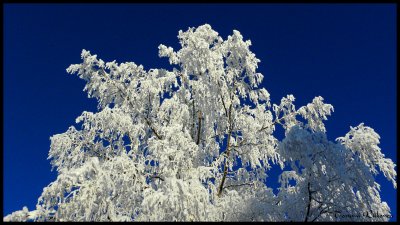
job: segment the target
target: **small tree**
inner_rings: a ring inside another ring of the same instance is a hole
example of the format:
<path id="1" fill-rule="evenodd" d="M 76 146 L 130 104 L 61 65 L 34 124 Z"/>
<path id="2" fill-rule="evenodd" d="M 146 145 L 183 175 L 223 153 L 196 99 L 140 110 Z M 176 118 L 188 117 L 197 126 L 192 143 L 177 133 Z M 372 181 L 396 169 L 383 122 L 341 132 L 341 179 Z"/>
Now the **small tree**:
<path id="1" fill-rule="evenodd" d="M 256 72 L 259 60 L 249 49 L 251 42 L 243 40 L 242 34 L 235 30 L 225 41 L 207 24 L 196 28 L 190 28 L 185 32 L 179 31 L 178 37 L 182 48 L 177 51 L 163 45 L 159 45 L 159 56 L 168 58 L 174 70 L 158 69 L 144 70 L 143 66 L 131 62 L 118 64 L 114 61 L 106 63 L 86 50 L 82 50 L 83 63 L 69 66 L 67 72 L 76 73 L 87 82 L 85 89 L 90 97 L 98 99 L 98 113 L 84 112 L 76 121 L 81 128 L 70 127 L 65 133 L 52 136 L 49 156 L 52 166 L 58 170 L 58 178 L 44 189 L 35 210 L 29 212 L 27 208 L 7 216 L 3 220 L 66 221 L 286 221 L 330 221 L 387 220 L 391 209 L 380 199 L 379 186 L 374 180 L 377 166 L 396 188 L 396 172 L 392 160 L 385 158 L 378 146 L 380 137 L 372 129 L 361 124 L 335 142 L 328 141 L 323 121 L 333 110 L 332 105 L 323 103 L 323 97 L 315 97 L 312 103 L 295 110 L 293 95 L 284 96 L 279 105 L 271 104 L 269 92 L 260 86 L 264 75 Z M 279 194 L 275 194 L 266 184 L 267 173 L 272 164 L 280 164 L 281 169 Z M 281 141 L 273 136 L 277 124 L 285 129 L 285 138 Z M 367 211 L 385 216 L 342 216 L 362 214 Z M 283 170 L 286 164 L 291 170 Z"/>

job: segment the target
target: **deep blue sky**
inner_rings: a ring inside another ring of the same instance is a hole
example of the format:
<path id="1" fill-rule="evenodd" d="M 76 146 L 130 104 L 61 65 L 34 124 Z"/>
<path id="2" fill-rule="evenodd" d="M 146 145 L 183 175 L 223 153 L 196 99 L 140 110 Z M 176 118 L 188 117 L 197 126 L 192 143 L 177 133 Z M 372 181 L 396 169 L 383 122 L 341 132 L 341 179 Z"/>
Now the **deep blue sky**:
<path id="1" fill-rule="evenodd" d="M 382 152 L 396 162 L 396 5 L 392 4 L 317 4 L 217 5 L 142 5 L 134 4 L 130 5 L 40 4 L 5 4 L 3 17 L 4 33 L 4 93 L 4 103 L 3 216 L 20 209 L 25 205 L 33 210 L 43 188 L 56 179 L 56 172 L 50 172 L 51 167 L 47 157 L 50 144 L 49 137 L 66 131 L 68 127 L 75 124 L 75 119 L 83 111 L 96 111 L 96 99 L 87 99 L 87 94 L 83 92 L 84 82 L 74 75 L 67 74 L 65 70 L 71 63 L 81 63 L 80 52 L 84 48 L 106 61 L 118 60 L 117 62 L 134 61 L 147 69 L 165 67 L 168 59 L 158 57 L 158 45 L 162 44 L 178 48 L 177 31 L 208 23 L 225 39 L 235 29 L 239 30 L 245 38 L 253 41 L 251 49 L 261 61 L 259 71 L 265 75 L 263 84 L 270 93 L 273 102 L 279 103 L 281 97 L 292 94 L 296 97 L 296 107 L 309 103 L 315 96 L 323 96 L 326 102 L 334 105 L 335 111 L 326 123 L 328 137 L 332 140 L 347 133 L 350 126 L 356 126 L 362 122 L 372 127 L 380 134 Z M 391 220 L 397 220 L 396 209 L 396 192 L 391 184 L 380 175 L 377 179 L 381 186 L 382 199 L 388 202 L 394 216 Z M 277 176 L 273 174 L 266 182 L 277 183 Z"/>

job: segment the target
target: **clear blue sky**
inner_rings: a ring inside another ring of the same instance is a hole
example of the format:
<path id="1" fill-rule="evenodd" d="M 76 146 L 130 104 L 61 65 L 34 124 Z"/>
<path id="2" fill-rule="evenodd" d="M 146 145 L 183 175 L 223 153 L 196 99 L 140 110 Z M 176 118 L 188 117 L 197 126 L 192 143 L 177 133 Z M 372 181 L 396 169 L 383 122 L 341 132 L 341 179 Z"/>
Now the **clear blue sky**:
<path id="1" fill-rule="evenodd" d="M 362 122 L 372 127 L 380 134 L 383 153 L 397 163 L 396 152 L 396 4 L 317 4 L 217 5 L 176 5 L 133 5 L 39 4 L 5 4 L 4 9 L 4 53 L 3 97 L 4 103 L 3 216 L 26 205 L 30 209 L 34 209 L 43 188 L 56 179 L 56 172 L 50 172 L 51 167 L 47 157 L 50 144 L 49 136 L 67 131 L 68 127 L 75 124 L 75 119 L 83 111 L 96 111 L 96 99 L 87 99 L 87 94 L 83 92 L 84 82 L 74 75 L 67 74 L 65 70 L 71 63 L 81 63 L 80 52 L 84 48 L 106 61 L 124 62 L 129 61 L 144 65 L 145 69 L 166 67 L 168 60 L 158 58 L 158 45 L 162 44 L 178 48 L 177 31 L 208 23 L 224 38 L 231 34 L 233 29 L 239 30 L 245 38 L 253 41 L 251 49 L 261 61 L 259 70 L 265 77 L 263 84 L 271 94 L 272 101 L 276 103 L 284 96 L 292 93 L 296 98 L 296 107 L 311 102 L 314 96 L 323 96 L 326 102 L 334 105 L 335 111 L 326 123 L 329 139 L 333 140 L 347 132 L 350 126 L 356 126 Z M 377 179 L 381 186 L 382 199 L 388 202 L 394 216 L 391 220 L 397 220 L 396 210 L 396 192 L 391 184 L 380 175 Z M 277 182 L 277 176 L 272 173 L 267 182 Z"/>

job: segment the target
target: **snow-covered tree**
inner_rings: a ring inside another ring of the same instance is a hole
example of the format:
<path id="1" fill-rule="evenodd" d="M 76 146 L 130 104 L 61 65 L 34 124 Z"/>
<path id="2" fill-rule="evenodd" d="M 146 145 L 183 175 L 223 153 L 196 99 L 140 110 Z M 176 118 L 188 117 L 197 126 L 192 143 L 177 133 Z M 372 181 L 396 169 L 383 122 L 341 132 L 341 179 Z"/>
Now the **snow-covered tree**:
<path id="1" fill-rule="evenodd" d="M 181 47 L 178 51 L 163 45 L 159 45 L 159 56 L 167 58 L 174 69 L 146 69 L 132 62 L 125 63 L 105 62 L 85 50 L 81 51 L 82 63 L 71 65 L 66 71 L 77 75 L 87 82 L 84 90 L 88 92 L 88 96 L 98 100 L 98 112 L 84 112 L 76 119 L 77 127 L 72 126 L 64 133 L 52 136 L 49 157 L 52 165 L 58 172 L 57 179 L 45 187 L 34 211 L 29 211 L 26 207 L 3 218 L 7 221 L 259 221 L 388 221 L 391 209 L 380 199 L 379 186 L 374 177 L 378 172 L 377 168 L 396 186 L 395 164 L 383 154 L 378 146 L 380 136 L 362 123 L 334 142 L 328 140 L 323 122 L 333 111 L 332 105 L 324 103 L 322 97 L 315 97 L 311 103 L 296 110 L 292 94 L 282 99 L 279 105 L 271 103 L 268 91 L 260 86 L 264 76 L 256 71 L 260 61 L 250 50 L 251 42 L 243 40 L 243 36 L 236 29 L 225 41 L 208 24 L 180 32 L 178 36 Z M 281 186 L 277 195 L 266 183 L 267 174 L 273 164 L 281 165 L 282 171 L 279 180 Z M 286 138 L 279 140 L 274 136 L 275 126 L 283 126 Z M 350 216 L 364 214 L 368 211 L 370 216 Z"/>

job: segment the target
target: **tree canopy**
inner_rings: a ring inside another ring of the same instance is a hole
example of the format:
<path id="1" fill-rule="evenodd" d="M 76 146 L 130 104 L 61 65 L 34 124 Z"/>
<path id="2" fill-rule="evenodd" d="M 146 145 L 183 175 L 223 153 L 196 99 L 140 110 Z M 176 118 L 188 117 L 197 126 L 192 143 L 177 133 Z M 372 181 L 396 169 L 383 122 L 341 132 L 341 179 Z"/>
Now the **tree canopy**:
<path id="1" fill-rule="evenodd" d="M 244 40 L 240 32 L 235 30 L 225 41 L 209 24 L 179 32 L 178 37 L 181 48 L 177 50 L 163 45 L 159 46 L 159 56 L 167 58 L 174 69 L 153 69 L 145 70 L 143 66 L 130 62 L 125 63 L 105 62 L 85 49 L 81 53 L 82 63 L 74 64 L 67 68 L 67 73 L 76 74 L 86 82 L 85 90 L 89 97 L 98 99 L 98 112 L 84 112 L 76 120 L 77 125 L 69 127 L 66 132 L 52 136 L 49 157 L 53 167 L 58 173 L 57 179 L 44 188 L 34 211 L 26 208 L 4 217 L 5 221 L 251 221 L 387 221 L 390 217 L 390 207 L 380 199 L 380 185 L 374 181 L 379 169 L 396 189 L 396 166 L 391 159 L 385 157 L 378 145 L 380 137 L 374 130 L 362 123 L 334 141 L 328 141 L 324 121 L 333 111 L 333 106 L 324 102 L 323 97 L 317 96 L 308 104 L 297 109 L 294 104 L 295 98 L 292 94 L 282 98 L 279 104 L 271 103 L 269 91 L 260 86 L 264 76 L 256 71 L 260 61 L 250 50 L 251 40 Z M 279 165 L 282 170 L 279 178 L 280 186 L 276 194 L 266 181 L 271 165 Z M 282 126 L 286 136 L 281 140 L 276 139 L 276 126 Z"/>

